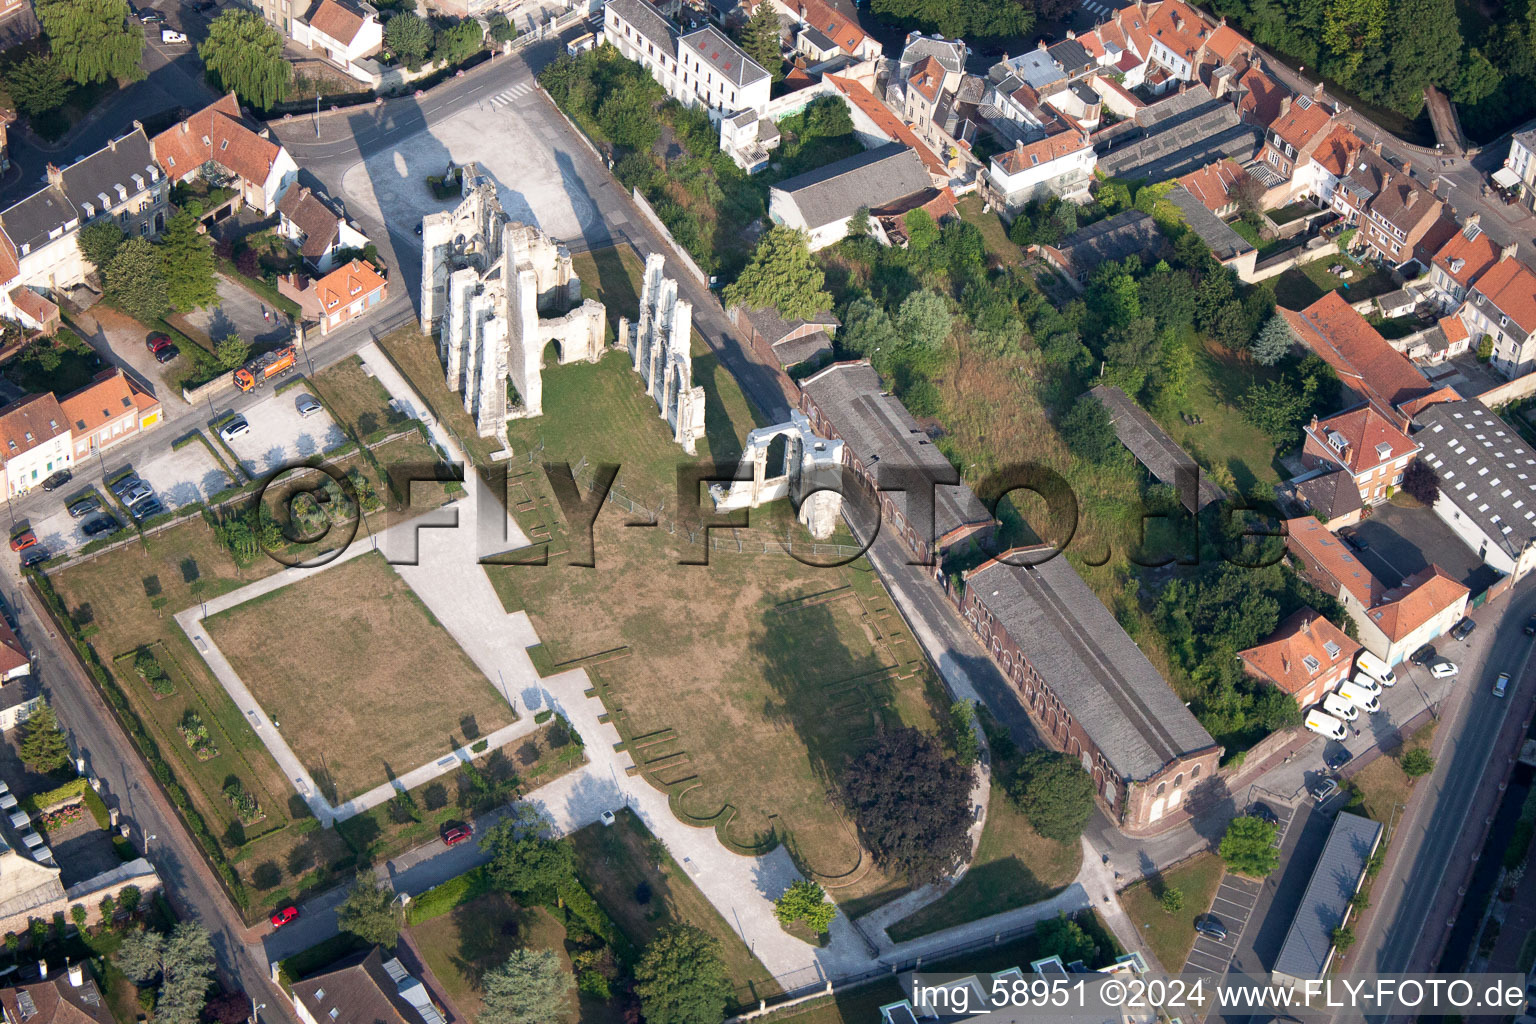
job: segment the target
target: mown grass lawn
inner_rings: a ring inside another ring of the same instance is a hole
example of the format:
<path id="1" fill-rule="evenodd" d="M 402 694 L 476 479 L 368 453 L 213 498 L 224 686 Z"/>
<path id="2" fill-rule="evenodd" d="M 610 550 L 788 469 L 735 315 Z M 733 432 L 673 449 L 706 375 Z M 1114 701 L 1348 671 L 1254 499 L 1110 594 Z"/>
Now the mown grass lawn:
<path id="1" fill-rule="evenodd" d="M 362 439 L 389 427 L 400 427 L 408 423 L 408 418 L 390 406 L 390 395 L 378 380 L 364 371 L 362 360 L 354 355 L 318 372 L 310 382 L 309 389 L 318 393 L 340 425 Z"/>
<path id="2" fill-rule="evenodd" d="M 1131 920 L 1137 927 L 1148 948 L 1166 970 L 1176 972 L 1182 969 L 1195 940 L 1194 920 L 1208 911 L 1224 875 L 1224 868 L 1220 859 L 1212 853 L 1202 853 L 1154 879 L 1140 882 L 1121 891 L 1120 900 Z M 1172 914 L 1165 911 L 1160 901 L 1163 893 L 1176 888 L 1184 894 L 1183 909 Z"/>
<path id="3" fill-rule="evenodd" d="M 1255 484 L 1273 485 L 1279 482 L 1275 446 L 1269 437 L 1243 417 L 1244 395 L 1251 386 L 1274 378 L 1275 372 L 1254 362 L 1245 355 L 1232 352 L 1207 339 L 1196 347 L 1194 369 L 1190 376 L 1187 398 L 1178 409 L 1157 409 L 1157 419 L 1171 437 L 1200 463 L 1214 471 L 1216 483 L 1227 488 L 1233 484 L 1247 494 Z M 1178 414 L 1183 411 L 1203 422 L 1189 423 Z"/>
<path id="4" fill-rule="evenodd" d="M 979 195 L 974 193 L 961 199 L 957 205 L 957 210 L 961 218 L 974 224 L 980 229 L 987 253 L 1004 265 L 1017 266 L 1025 260 L 1022 249 L 1009 239 L 1007 228 L 995 211 L 983 211 L 984 204 Z"/>
<path id="5" fill-rule="evenodd" d="M 1344 289 L 1343 294 L 1348 301 L 1355 302 L 1392 291 L 1396 286 L 1389 273 L 1360 262 L 1345 254 L 1334 254 L 1288 270 L 1275 279 L 1276 302 L 1287 309 L 1298 310 L 1310 305 L 1329 291 Z M 1341 266 L 1351 272 L 1347 280 L 1328 272 L 1331 266 Z"/>
<path id="6" fill-rule="evenodd" d="M 1399 814 L 1410 796 L 1414 783 L 1400 768 L 1400 757 L 1410 750 L 1419 749 L 1429 750 L 1432 746 L 1436 722 L 1432 720 L 1393 751 L 1384 753 L 1352 776 L 1347 785 L 1353 796 L 1346 810 L 1368 817 L 1385 825 L 1392 821 L 1394 810 Z"/>

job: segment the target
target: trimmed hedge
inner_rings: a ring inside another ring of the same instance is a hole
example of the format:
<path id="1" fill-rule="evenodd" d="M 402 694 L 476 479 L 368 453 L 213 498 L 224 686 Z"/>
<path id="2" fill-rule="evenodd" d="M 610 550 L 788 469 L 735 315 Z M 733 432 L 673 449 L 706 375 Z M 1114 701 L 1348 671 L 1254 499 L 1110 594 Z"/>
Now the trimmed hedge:
<path id="1" fill-rule="evenodd" d="M 493 890 L 490 874 L 484 866 L 479 866 L 428 890 L 413 899 L 406 909 L 407 924 L 413 926 L 442 915 Z"/>
<path id="2" fill-rule="evenodd" d="M 52 790 L 27 796 L 20 801 L 20 805 L 28 814 L 35 815 L 41 813 L 43 809 L 80 796 L 88 787 L 86 777 L 79 776 Z"/>
<path id="3" fill-rule="evenodd" d="M 287 990 L 293 983 L 353 953 L 368 948 L 368 944 L 358 937 L 348 932 L 341 932 L 315 945 L 295 954 L 279 963 L 279 983 Z"/>
<path id="4" fill-rule="evenodd" d="M 88 785 L 82 792 L 83 802 L 96 821 L 99 828 L 106 830 L 110 828 L 110 813 L 98 793 Z"/>

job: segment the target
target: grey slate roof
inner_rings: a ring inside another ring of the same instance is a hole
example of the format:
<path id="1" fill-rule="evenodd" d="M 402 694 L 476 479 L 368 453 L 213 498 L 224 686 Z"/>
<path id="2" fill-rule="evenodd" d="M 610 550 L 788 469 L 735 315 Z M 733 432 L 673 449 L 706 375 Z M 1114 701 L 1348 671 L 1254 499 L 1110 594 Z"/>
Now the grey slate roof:
<path id="1" fill-rule="evenodd" d="M 931 467 L 940 472 L 954 473 L 953 467 L 931 442 L 927 434 L 895 396 L 885 393 L 878 374 L 868 363 L 838 363 L 803 381 L 802 388 L 831 423 L 852 454 L 879 479 L 881 465 L 905 468 Z M 941 537 L 963 526 L 992 523 L 994 518 L 969 487 L 963 484 L 934 487 L 934 523 L 936 536 Z M 902 516 L 907 517 L 907 493 L 893 490 L 888 495 Z"/>
<path id="2" fill-rule="evenodd" d="M 1211 212 L 1209 208 L 1180 185 L 1170 191 L 1165 197 L 1179 208 L 1187 224 L 1211 250 L 1216 259 L 1224 262 L 1251 251 L 1255 248 L 1228 224 Z"/>
<path id="3" fill-rule="evenodd" d="M 638 33 L 670 55 L 675 55 L 675 44 L 679 34 L 670 21 L 646 0 L 607 0 L 606 7 L 614 11 L 621 19 L 635 28 Z"/>
<path id="4" fill-rule="evenodd" d="M 1420 429 L 1414 432 L 1411 440 L 1423 446 L 1422 456 L 1440 477 L 1440 493 L 1513 558 L 1536 536 L 1536 456 L 1511 427 L 1480 402 L 1462 401 L 1430 405 L 1414 418 Z"/>
<path id="5" fill-rule="evenodd" d="M 50 184 L 0 213 L 0 221 L 18 249 L 24 245 L 36 248 L 48 242 L 50 232 L 74 220 L 83 223 L 101 214 L 104 209 L 123 203 L 151 187 L 159 174 L 147 136 L 141 128 L 135 129 L 61 171 L 62 187 Z M 95 211 L 88 215 L 82 206 L 89 202 Z M 104 208 L 101 198 L 102 193 L 108 197 Z M 132 180 L 137 174 L 142 184 Z M 120 194 L 117 185 L 124 186 Z"/>
<path id="6" fill-rule="evenodd" d="M 1138 405 L 1119 388 L 1109 385 L 1099 385 L 1089 392 L 1101 402 L 1109 414 L 1117 436 L 1123 445 L 1161 482 L 1180 490 L 1180 499 L 1188 509 L 1189 503 L 1183 490 L 1198 472 L 1197 506 L 1189 511 L 1196 512 L 1225 497 L 1224 493 L 1183 449 Z"/>
<path id="7" fill-rule="evenodd" d="M 1050 56 L 1048 51 L 1036 49 L 1012 58 L 1005 63 L 1010 72 L 1037 90 L 1050 83 L 1067 77 Z"/>
<path id="8" fill-rule="evenodd" d="M 839 49 L 838 44 L 824 33 L 813 27 L 808 26 L 803 29 L 801 34 L 819 51 L 825 52 Z"/>
<path id="9" fill-rule="evenodd" d="M 770 77 L 769 73 L 757 64 L 742 50 L 715 27 L 709 26 L 682 37 L 681 43 L 691 49 L 700 59 L 738 87 L 743 87 Z"/>
<path id="10" fill-rule="evenodd" d="M 1086 227 L 1069 236 L 1055 247 L 1075 266 L 1091 267 L 1110 260 L 1120 260 L 1132 254 L 1149 256 L 1160 249 L 1164 240 L 1151 216 L 1138 210 L 1128 210 Z"/>
<path id="11" fill-rule="evenodd" d="M 932 55 L 946 71 L 954 73 L 962 72 L 964 66 L 965 54 L 964 43 L 959 40 L 948 40 L 932 37 L 913 38 L 904 48 L 900 61 L 902 65 L 914 64 Z"/>
<path id="12" fill-rule="evenodd" d="M 1046 49 L 1052 59 L 1065 71 L 1070 75 L 1074 75 L 1094 65 L 1095 61 L 1084 47 L 1074 39 L 1066 39 L 1052 45 Z"/>
<path id="13" fill-rule="evenodd" d="M 1141 138 L 1118 146 L 1099 156 L 1098 167 L 1111 176 L 1162 181 L 1196 170 L 1224 157 L 1230 157 L 1243 164 L 1258 152 L 1264 134 L 1258 127 L 1244 123 L 1234 106 L 1221 104 L 1188 117 L 1179 114 L 1154 123 Z"/>
<path id="14" fill-rule="evenodd" d="M 929 187 L 931 178 L 918 155 L 902 143 L 892 142 L 781 182 L 773 190 L 791 197 L 810 228 L 815 228 L 847 218 L 861 208 L 874 208 Z"/>
<path id="15" fill-rule="evenodd" d="M 1347 812 L 1339 812 L 1273 967 L 1275 973 L 1301 979 L 1320 978 L 1332 946 L 1332 929 L 1339 927 L 1382 829 L 1378 822 Z"/>
<path id="16" fill-rule="evenodd" d="M 994 561 L 969 574 L 966 585 L 1000 625 L 1123 779 L 1137 781 L 1148 779 L 1175 758 L 1214 748 L 1215 742 L 1066 559 L 1059 556 L 1029 568 Z"/>
<path id="17" fill-rule="evenodd" d="M 1362 507 L 1358 485 L 1350 474 L 1342 469 L 1333 469 L 1298 481 L 1295 486 L 1296 493 L 1309 507 L 1332 519 L 1359 511 Z"/>

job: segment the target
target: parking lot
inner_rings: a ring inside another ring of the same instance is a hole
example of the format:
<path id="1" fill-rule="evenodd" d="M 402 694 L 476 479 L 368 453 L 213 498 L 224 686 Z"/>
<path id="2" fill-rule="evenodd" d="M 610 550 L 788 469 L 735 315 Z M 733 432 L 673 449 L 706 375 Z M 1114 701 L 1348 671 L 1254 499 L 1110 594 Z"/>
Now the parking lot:
<path id="1" fill-rule="evenodd" d="M 254 476 L 261 476 L 340 446 L 347 439 L 323 409 L 304 418 L 298 411 L 298 402 L 309 394 L 302 388 L 294 388 L 280 395 L 274 394 L 252 407 L 244 414 L 250 425 L 250 430 L 228 442 L 240 460 L 242 467 Z"/>
<path id="2" fill-rule="evenodd" d="M 1352 531 L 1368 545 L 1367 550 L 1356 552 L 1361 562 L 1388 588 L 1396 587 L 1406 578 L 1425 569 L 1432 563 L 1477 594 L 1484 590 L 1499 578 L 1497 571 L 1487 567 L 1430 508 L 1401 508 L 1389 502 L 1376 507 L 1369 518 L 1363 521 Z"/>
<path id="3" fill-rule="evenodd" d="M 1221 939 L 1199 932 L 1184 967 L 1184 973 L 1205 974 L 1219 977 L 1225 973 L 1242 941 L 1244 931 L 1263 891 L 1263 882 L 1229 874 L 1223 878 L 1208 913 L 1215 916 L 1226 930 L 1226 937 Z M 1272 799 L 1262 801 L 1276 815 L 1278 822 L 1274 846 L 1278 849 L 1283 846 L 1288 828 L 1295 815 L 1294 808 Z"/>

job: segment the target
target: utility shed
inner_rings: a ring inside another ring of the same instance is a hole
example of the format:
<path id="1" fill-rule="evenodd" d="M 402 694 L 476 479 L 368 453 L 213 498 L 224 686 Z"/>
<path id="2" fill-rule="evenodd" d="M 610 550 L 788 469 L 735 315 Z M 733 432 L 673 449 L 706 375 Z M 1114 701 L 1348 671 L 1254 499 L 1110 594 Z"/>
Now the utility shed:
<path id="1" fill-rule="evenodd" d="M 1379 822 L 1354 814 L 1339 812 L 1272 970 L 1274 984 L 1296 987 L 1325 976 L 1334 955 L 1333 932 L 1347 922 L 1352 898 L 1359 891 L 1367 865 L 1380 840 L 1383 828 Z"/>
<path id="2" fill-rule="evenodd" d="M 1111 385 L 1098 385 L 1089 392 L 1107 409 L 1118 440 L 1161 482 L 1176 489 L 1184 506 L 1192 512 L 1199 512 L 1209 505 L 1225 498 L 1225 493 L 1203 473 L 1197 463 L 1138 405 L 1119 388 Z M 1197 497 L 1193 484 L 1197 479 L 1198 485 Z"/>

